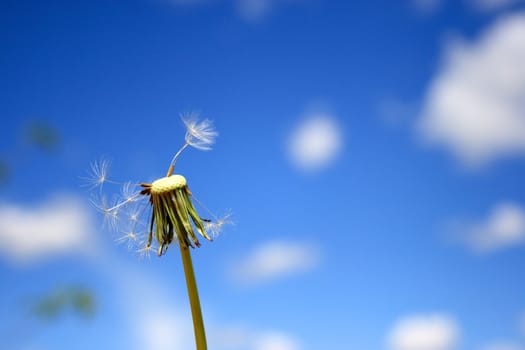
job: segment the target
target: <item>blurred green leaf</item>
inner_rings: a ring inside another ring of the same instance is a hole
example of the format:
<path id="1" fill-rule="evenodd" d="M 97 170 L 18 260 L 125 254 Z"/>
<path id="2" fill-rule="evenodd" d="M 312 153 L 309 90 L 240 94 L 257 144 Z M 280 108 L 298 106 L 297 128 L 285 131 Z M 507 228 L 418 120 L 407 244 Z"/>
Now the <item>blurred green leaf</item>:
<path id="1" fill-rule="evenodd" d="M 49 124 L 45 122 L 41 121 L 35 121 L 28 124 L 27 123 L 24 134 L 26 140 L 29 144 L 37 147 L 46 151 L 52 151 L 56 150 L 59 146 L 60 142 L 60 136 L 58 130 Z"/>
<path id="2" fill-rule="evenodd" d="M 53 294 L 45 296 L 41 300 L 37 301 L 33 309 L 33 314 L 39 318 L 48 320 L 52 319 L 57 318 L 64 309 L 67 303 L 67 296 L 63 293 L 58 293 L 54 292 Z"/>
<path id="3" fill-rule="evenodd" d="M 42 297 L 37 300 L 32 308 L 32 314 L 38 318 L 47 321 L 56 319 L 69 309 L 70 309 L 81 316 L 89 317 L 95 314 L 95 298 L 92 292 L 84 288 L 72 287 L 55 290 L 49 294 Z"/>
<path id="4" fill-rule="evenodd" d="M 86 290 L 78 290 L 73 296 L 73 303 L 74 307 L 78 313 L 88 316 L 92 316 L 95 312 L 95 302 L 94 297 L 92 293 Z"/>

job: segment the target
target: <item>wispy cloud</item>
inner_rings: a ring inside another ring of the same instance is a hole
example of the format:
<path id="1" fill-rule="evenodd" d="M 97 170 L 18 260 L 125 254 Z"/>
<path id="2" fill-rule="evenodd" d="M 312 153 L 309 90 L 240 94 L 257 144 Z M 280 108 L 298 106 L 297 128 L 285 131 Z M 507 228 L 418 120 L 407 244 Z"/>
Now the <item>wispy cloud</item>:
<path id="1" fill-rule="evenodd" d="M 188 308 L 184 303 L 183 294 L 178 295 L 167 288 L 168 284 L 159 277 L 152 271 L 147 271 L 144 266 L 133 264 L 112 254 L 108 254 L 95 261 L 96 267 L 113 281 L 118 302 L 121 309 L 124 326 L 129 328 L 129 333 L 132 338 L 132 342 L 137 350 L 147 349 L 152 350 L 187 349 L 194 347 L 190 314 L 183 314 Z"/>
<path id="2" fill-rule="evenodd" d="M 378 102 L 378 108 L 377 112 L 379 117 L 387 126 L 392 127 L 397 127 L 404 126 L 410 122 L 412 122 L 417 115 L 418 111 L 418 107 L 413 103 L 404 101 L 397 98 L 391 97 L 386 97 Z"/>
<path id="3" fill-rule="evenodd" d="M 94 246 L 94 238 L 91 219 L 88 209 L 82 200 L 73 195 L 56 195 L 36 205 L 31 205 L 5 202 L 0 204 L 0 254 L 16 263 L 30 263 L 43 258 L 80 252 L 85 253 L 91 251 Z"/>
<path id="4" fill-rule="evenodd" d="M 287 4 L 299 3 L 303 0 L 230 0 L 229 2 L 231 3 L 238 16 L 243 20 L 247 22 L 258 22 L 266 18 L 280 6 Z M 208 4 L 217 4 L 221 1 L 213 0 L 165 0 L 173 5 L 178 6 L 192 6 Z"/>
<path id="5" fill-rule="evenodd" d="M 315 113 L 308 116 L 299 123 L 290 135 L 288 141 L 288 153 L 293 164 L 303 170 L 309 171 L 321 169 L 331 164 L 337 157 L 341 151 L 343 146 L 343 134 L 340 126 L 336 118 L 329 114 L 325 113 Z"/>
<path id="6" fill-rule="evenodd" d="M 194 339 L 189 307 L 183 296 L 167 289 L 167 284 L 160 277 L 145 271 L 143 267 L 132 266 L 123 261 L 108 261 L 103 265 L 113 267 L 105 270 L 116 284 L 121 305 L 137 350 L 147 350 L 189 349 L 194 348 Z M 286 332 L 271 330 L 263 330 L 238 324 L 232 324 L 230 319 L 222 319 L 218 322 L 207 318 L 206 322 L 207 336 L 210 348 L 222 350 L 301 350 L 301 343 L 298 338 Z"/>
<path id="7" fill-rule="evenodd" d="M 180 6 L 191 6 L 198 5 L 206 3 L 211 2 L 211 0 L 165 0 L 167 1 L 173 5 Z"/>
<path id="8" fill-rule="evenodd" d="M 188 327 L 190 320 L 161 305 L 156 305 L 145 311 L 141 314 L 136 316 L 135 320 L 139 336 L 139 340 L 142 344 L 142 349 L 155 350 L 166 350 L 191 348 L 191 344 L 192 336 L 190 327 Z"/>
<path id="9" fill-rule="evenodd" d="M 240 261 L 236 262 L 232 269 L 232 275 L 234 279 L 244 284 L 254 284 L 285 277 L 312 270 L 320 264 L 320 250 L 316 245 L 309 243 L 304 243 L 281 241 L 276 240 L 264 243 L 257 247 L 248 255 Z"/>
<path id="10" fill-rule="evenodd" d="M 433 14 L 439 10 L 443 4 L 444 0 L 411 0 L 411 4 L 414 9 L 420 14 L 423 15 L 429 15 Z"/>
<path id="11" fill-rule="evenodd" d="M 522 311 L 518 318 L 517 325 L 517 327 L 520 332 L 522 336 L 525 336 L 525 310 L 523 313 Z"/>
<path id="12" fill-rule="evenodd" d="M 525 348 L 519 344 L 511 342 L 505 341 L 499 341 L 488 344 L 481 349 L 483 350 L 524 350 Z"/>
<path id="13" fill-rule="evenodd" d="M 500 203 L 494 206 L 491 211 L 485 219 L 478 220 L 477 222 L 467 222 L 459 223 L 454 230 L 457 235 L 473 250 L 480 253 L 487 253 L 521 244 L 525 241 L 525 209 L 514 203 L 506 202 L 508 203 Z"/>
<path id="14" fill-rule="evenodd" d="M 258 334 L 255 338 L 254 350 L 299 350 L 300 348 L 299 342 L 293 337 L 289 335 L 284 333 L 275 332 L 266 333 Z"/>
<path id="15" fill-rule="evenodd" d="M 514 5 L 518 3 L 523 2 L 523 0 L 469 0 L 470 4 L 477 10 L 483 12 L 495 11 Z"/>
<path id="16" fill-rule="evenodd" d="M 272 10 L 275 5 L 276 1 L 272 0 L 237 0 L 234 2 L 238 14 L 241 18 L 247 21 L 253 22 L 254 21 L 259 21 L 266 17 Z"/>
<path id="17" fill-rule="evenodd" d="M 417 129 L 428 143 L 441 145 L 449 149 L 467 166 L 479 166 L 490 162 L 501 157 L 513 154 L 525 155 L 525 116 L 523 112 L 525 105 L 525 42 L 525 13 L 502 17 L 475 42 L 467 43 L 457 41 L 449 43 L 446 50 L 444 63 L 430 85 L 427 92 Z"/>
<path id="18" fill-rule="evenodd" d="M 228 350 L 297 350 L 302 349 L 301 342 L 294 336 L 284 332 L 276 331 L 268 331 L 254 330 L 244 326 L 229 326 L 231 327 L 215 328 L 210 334 L 210 342 L 214 348 Z"/>
<path id="19" fill-rule="evenodd" d="M 441 314 L 418 314 L 404 317 L 397 321 L 392 328 L 388 336 L 387 341 L 389 348 L 393 350 L 451 350 L 456 348 L 460 335 L 460 331 L 456 322 L 452 317 Z"/>

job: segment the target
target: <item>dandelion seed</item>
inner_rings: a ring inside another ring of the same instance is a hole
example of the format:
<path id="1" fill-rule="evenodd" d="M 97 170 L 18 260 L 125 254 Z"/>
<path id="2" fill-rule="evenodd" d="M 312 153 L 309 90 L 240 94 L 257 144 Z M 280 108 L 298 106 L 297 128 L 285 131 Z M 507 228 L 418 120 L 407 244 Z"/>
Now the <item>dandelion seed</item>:
<path id="1" fill-rule="evenodd" d="M 96 196 L 91 199 L 92 204 L 97 210 L 103 214 L 104 220 L 104 227 L 110 228 L 114 228 L 116 224 L 118 218 L 118 214 L 116 211 L 112 211 L 108 203 L 106 196 Z"/>
<path id="2" fill-rule="evenodd" d="M 140 227 L 145 229 L 147 225 L 146 224 L 144 218 L 145 210 L 149 209 L 149 205 L 146 202 L 146 198 L 142 197 L 128 210 L 126 214 L 129 219 L 129 221 L 133 226 L 134 230 Z"/>
<path id="3" fill-rule="evenodd" d="M 121 210 L 123 206 L 128 203 L 125 201 L 119 203 L 116 199 L 111 207 L 109 206 L 106 197 L 102 196 L 99 203 L 96 207 L 99 211 L 103 213 L 104 217 L 104 226 L 108 228 L 113 230 L 117 230 L 119 222 L 121 218 Z"/>
<path id="4" fill-rule="evenodd" d="M 218 135 L 217 131 L 214 128 L 211 121 L 207 119 L 198 122 L 198 115 L 195 113 L 190 113 L 182 116 L 182 120 L 186 127 L 187 131 L 185 136 L 185 140 L 187 144 L 195 148 L 202 150 L 211 150 L 211 145 L 215 143 L 215 139 Z"/>
<path id="5" fill-rule="evenodd" d="M 208 232 L 214 237 L 218 236 L 221 231 L 223 226 L 225 225 L 232 224 L 231 218 L 232 214 L 229 212 L 223 216 L 215 221 L 208 220 L 204 222 L 205 230 Z"/>
<path id="6" fill-rule="evenodd" d="M 134 212 L 130 214 L 129 213 L 129 218 L 131 222 L 136 223 L 138 223 L 138 217 L 139 213 L 138 212 Z"/>
<path id="7" fill-rule="evenodd" d="M 136 184 L 135 184 L 131 182 L 126 182 L 122 187 L 122 201 L 128 204 L 133 202 L 137 200 L 140 196 L 140 191 L 137 190 Z"/>
<path id="8" fill-rule="evenodd" d="M 149 260 L 154 249 L 154 247 L 145 245 L 141 247 L 143 248 L 138 249 L 137 252 L 138 253 L 140 258 L 142 259 L 146 259 L 147 258 Z"/>
<path id="9" fill-rule="evenodd" d="M 197 113 L 190 113 L 183 116 L 181 118 L 186 127 L 185 142 L 181 148 L 176 152 L 171 161 L 167 176 L 172 175 L 176 162 L 185 149 L 189 146 L 202 150 L 210 150 L 212 145 L 215 141 L 215 139 L 218 134 L 213 127 L 212 122 L 207 119 L 199 122 Z"/>
<path id="10" fill-rule="evenodd" d="M 129 231 L 115 241 L 119 244 L 127 243 L 128 248 L 131 248 L 137 244 L 138 240 L 138 234 L 133 231 Z"/>
<path id="11" fill-rule="evenodd" d="M 108 181 L 108 171 L 110 164 L 109 160 L 103 159 L 99 161 L 91 164 L 91 170 L 88 177 L 82 179 L 86 182 L 86 185 L 92 188 L 102 187 L 102 185 Z"/>
<path id="12" fill-rule="evenodd" d="M 118 209 L 115 209 L 111 210 L 111 208 L 106 210 L 108 211 L 105 213 L 107 220 L 107 222 L 108 226 L 114 230 L 118 229 L 118 224 L 119 218 L 120 218 Z"/>

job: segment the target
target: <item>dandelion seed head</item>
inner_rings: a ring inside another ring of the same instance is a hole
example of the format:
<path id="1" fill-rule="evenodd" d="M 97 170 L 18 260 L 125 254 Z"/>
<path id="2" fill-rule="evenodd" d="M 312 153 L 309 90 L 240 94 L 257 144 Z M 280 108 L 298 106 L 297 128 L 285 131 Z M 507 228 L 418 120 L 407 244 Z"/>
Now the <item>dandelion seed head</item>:
<path id="1" fill-rule="evenodd" d="M 211 145 L 215 143 L 215 139 L 218 135 L 218 132 L 214 128 L 211 121 L 209 119 L 205 119 L 201 121 L 198 120 L 198 113 L 190 113 L 182 116 L 182 120 L 185 125 L 187 131 L 186 132 L 185 139 L 186 143 L 195 148 L 202 150 L 211 150 Z"/>

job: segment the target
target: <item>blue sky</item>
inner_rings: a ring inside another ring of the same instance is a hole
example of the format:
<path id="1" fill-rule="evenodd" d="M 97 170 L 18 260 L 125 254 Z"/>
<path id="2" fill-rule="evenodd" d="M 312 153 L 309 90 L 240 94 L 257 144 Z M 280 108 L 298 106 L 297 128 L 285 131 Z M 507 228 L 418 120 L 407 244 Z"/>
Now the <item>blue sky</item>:
<path id="1" fill-rule="evenodd" d="M 194 111 L 212 120 L 220 136 L 210 152 L 188 149 L 177 163 L 176 172 L 185 176 L 194 195 L 218 216 L 232 210 L 234 219 L 212 243 L 205 242 L 193 255 L 211 349 L 254 350 L 378 349 L 393 350 L 525 350 L 525 283 L 523 279 L 525 218 L 525 4 L 519 0 L 322 1 L 318 0 L 131 0 L 55 1 L 3 0 L 0 5 L 0 69 L 1 161 L 10 169 L 0 188 L 0 334 L 22 334 L 1 349 L 190 349 L 194 345 L 180 256 L 172 246 L 164 257 L 141 260 L 134 250 L 114 242 L 120 236 L 105 228 L 80 177 L 86 176 L 92 163 L 104 158 L 110 160 L 109 178 L 119 181 L 150 182 L 165 175 L 170 159 L 184 141 L 185 129 L 179 114 Z M 48 325 L 24 318 L 29 299 L 68 285 L 84 285 L 96 294 L 97 314 L 88 321 L 69 313 Z M 35 121 L 59 133 L 58 145 L 49 151 L 23 137 Z M 106 185 L 104 194 L 120 192 Z"/>

